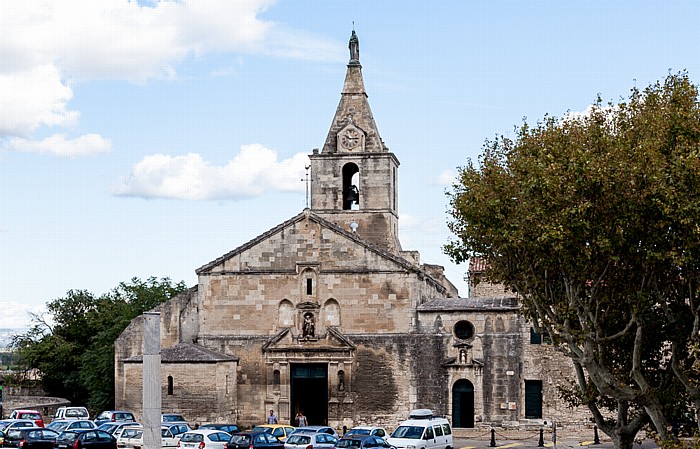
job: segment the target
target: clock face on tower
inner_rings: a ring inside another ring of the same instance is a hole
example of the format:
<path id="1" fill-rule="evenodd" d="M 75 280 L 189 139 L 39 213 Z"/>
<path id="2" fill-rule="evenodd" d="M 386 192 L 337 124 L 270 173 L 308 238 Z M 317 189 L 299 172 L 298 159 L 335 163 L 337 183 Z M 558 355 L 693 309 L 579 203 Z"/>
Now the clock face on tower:
<path id="1" fill-rule="evenodd" d="M 348 150 L 351 150 L 355 148 L 360 144 L 361 140 L 361 135 L 359 131 L 352 128 L 350 128 L 343 131 L 341 135 L 339 140 L 342 147 Z"/>

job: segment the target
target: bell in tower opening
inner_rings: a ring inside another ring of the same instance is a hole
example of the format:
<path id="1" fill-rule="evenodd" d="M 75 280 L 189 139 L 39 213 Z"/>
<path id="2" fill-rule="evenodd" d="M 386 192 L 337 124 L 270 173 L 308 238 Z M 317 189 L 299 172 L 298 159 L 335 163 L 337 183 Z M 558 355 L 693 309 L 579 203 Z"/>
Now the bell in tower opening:
<path id="1" fill-rule="evenodd" d="M 349 163 L 343 166 L 343 210 L 355 210 L 359 209 L 359 200 L 360 194 L 357 186 L 359 182 L 359 169 L 357 165 L 353 163 Z"/>

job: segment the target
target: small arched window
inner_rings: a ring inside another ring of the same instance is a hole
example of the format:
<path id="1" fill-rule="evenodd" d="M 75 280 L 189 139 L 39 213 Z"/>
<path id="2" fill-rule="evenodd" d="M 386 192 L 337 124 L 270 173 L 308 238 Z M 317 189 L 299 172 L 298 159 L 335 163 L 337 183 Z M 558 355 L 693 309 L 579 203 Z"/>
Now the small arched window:
<path id="1" fill-rule="evenodd" d="M 173 395 L 174 393 L 174 381 L 172 376 L 170 374 L 167 378 L 167 395 Z"/>

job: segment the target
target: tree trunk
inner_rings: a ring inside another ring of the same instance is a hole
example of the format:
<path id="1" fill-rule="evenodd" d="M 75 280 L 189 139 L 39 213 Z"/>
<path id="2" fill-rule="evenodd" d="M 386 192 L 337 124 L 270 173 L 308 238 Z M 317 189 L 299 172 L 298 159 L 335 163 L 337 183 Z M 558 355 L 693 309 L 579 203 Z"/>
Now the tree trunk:
<path id="1" fill-rule="evenodd" d="M 611 439 L 616 449 L 632 449 L 634 444 L 634 439 L 637 433 L 625 432 L 622 428 L 617 428 L 616 431 L 608 435 Z"/>

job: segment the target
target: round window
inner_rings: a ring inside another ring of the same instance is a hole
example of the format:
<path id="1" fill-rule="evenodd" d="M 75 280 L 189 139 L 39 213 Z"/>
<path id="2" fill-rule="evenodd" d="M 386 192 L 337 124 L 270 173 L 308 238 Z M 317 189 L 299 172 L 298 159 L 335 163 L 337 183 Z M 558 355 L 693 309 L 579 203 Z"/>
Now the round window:
<path id="1" fill-rule="evenodd" d="M 467 340 L 473 338 L 474 334 L 474 327 L 472 323 L 463 319 L 462 321 L 459 321 L 454 325 L 453 330 L 455 337 L 462 340 Z"/>

